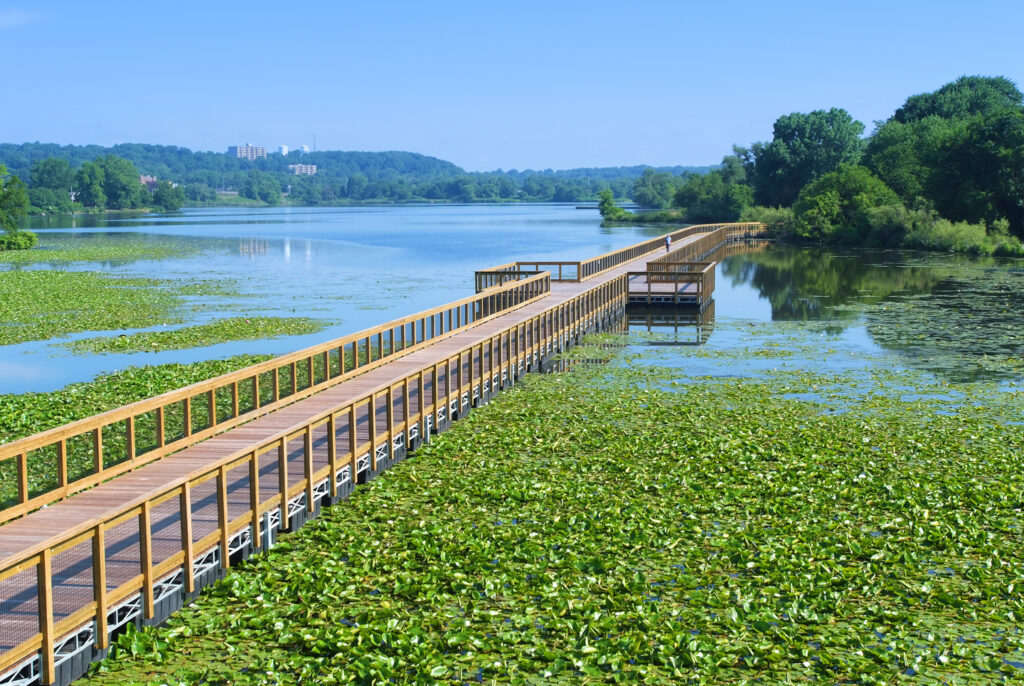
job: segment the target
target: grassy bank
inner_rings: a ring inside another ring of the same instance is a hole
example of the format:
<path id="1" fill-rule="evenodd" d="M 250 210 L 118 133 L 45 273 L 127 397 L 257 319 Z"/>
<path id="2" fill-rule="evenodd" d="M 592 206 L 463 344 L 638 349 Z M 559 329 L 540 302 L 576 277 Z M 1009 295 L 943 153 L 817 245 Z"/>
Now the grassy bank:
<path id="1" fill-rule="evenodd" d="M 1023 487 L 1020 480 L 1024 427 L 1006 420 L 1019 401 L 984 385 L 951 388 L 918 373 L 882 371 L 845 375 L 778 371 L 762 378 L 706 377 L 687 381 L 666 348 L 633 349 L 612 365 L 582 368 L 562 376 L 535 377 L 470 416 L 424 449 L 263 556 L 244 565 L 162 629 L 129 635 L 90 683 L 648 683 L 1008 683 L 1024 670 L 1024 551 L 1019 544 Z M 861 395 L 855 404 L 844 399 L 851 388 Z"/>

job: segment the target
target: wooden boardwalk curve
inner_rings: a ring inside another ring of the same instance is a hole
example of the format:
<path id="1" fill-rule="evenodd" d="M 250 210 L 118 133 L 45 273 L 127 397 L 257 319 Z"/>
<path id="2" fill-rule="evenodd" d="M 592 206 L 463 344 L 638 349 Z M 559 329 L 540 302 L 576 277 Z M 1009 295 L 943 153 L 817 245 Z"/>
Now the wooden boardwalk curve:
<path id="1" fill-rule="evenodd" d="M 294 529 L 397 462 L 429 438 L 530 371 L 543 369 L 554 355 L 576 342 L 582 334 L 620 325 L 627 302 L 643 293 L 669 293 L 675 304 L 708 296 L 713 286 L 713 264 L 699 262 L 722 245 L 763 231 L 757 223 L 693 226 L 673 233 L 673 251 L 665 254 L 661 237 L 582 262 L 517 262 L 476 273 L 477 295 L 0 447 L 0 469 L 18 475 L 0 517 L 0 686 L 69 683 L 106 652 L 112 637 L 128 623 L 159 624 L 238 561 L 273 544 L 276 532 Z"/>

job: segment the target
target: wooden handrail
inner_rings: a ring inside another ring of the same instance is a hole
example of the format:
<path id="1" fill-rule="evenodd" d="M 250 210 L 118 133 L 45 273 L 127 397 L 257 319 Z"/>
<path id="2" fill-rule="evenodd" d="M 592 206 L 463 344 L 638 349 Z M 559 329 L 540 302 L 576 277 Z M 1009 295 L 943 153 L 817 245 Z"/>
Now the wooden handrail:
<path id="1" fill-rule="evenodd" d="M 399 353 L 405 354 L 448 335 L 535 300 L 550 291 L 549 275 L 541 274 L 289 354 L 4 444 L 0 446 L 0 464 L 16 460 L 18 501 L 0 510 L 0 525 L 40 506 L 56 501 L 290 403 L 387 362 Z M 53 450 L 64 478 L 56 487 L 32 497 L 30 490 L 32 452 Z M 88 435 L 92 445 L 93 471 L 81 478 L 68 481 L 68 440 Z M 140 417 L 155 413 L 156 447 L 136 454 L 134 426 Z M 126 453 L 114 463 L 104 452 L 104 430 L 123 422 L 125 426 Z M 182 437 L 167 441 L 166 422 L 169 409 L 181 403 Z M 193 430 L 193 401 L 206 403 L 206 421 L 197 432 Z M 218 418 L 217 405 L 218 390 L 231 395 L 230 410 L 223 419 Z M 252 385 L 252 409 L 242 411 L 238 403 L 242 385 Z M 260 401 L 260 377 L 270 374 L 273 388 L 269 402 Z M 297 388 L 300 363 L 307 368 L 308 384 L 302 389 Z M 289 377 L 289 392 L 282 394 L 280 379 L 283 370 Z M 338 373 L 332 374 L 332 363 L 336 363 Z M 316 362 L 320 363 L 321 373 L 317 375 Z"/>
<path id="2" fill-rule="evenodd" d="M 450 353 L 442 360 L 408 372 L 403 378 L 368 389 L 352 400 L 319 411 L 247 445 L 232 445 L 229 451 L 204 465 L 163 480 L 158 488 L 125 496 L 112 503 L 83 501 L 83 512 L 92 512 L 53 534 L 57 512 L 45 510 L 32 515 L 34 536 L 25 537 L 21 529 L 6 538 L 0 528 L 0 588 L 14 588 L 3 583 L 30 574 L 39 600 L 35 612 L 43 631 L 28 634 L 15 649 L 0 653 L 0 673 L 37 654 L 44 682 L 54 681 L 56 641 L 92 619 L 98 630 L 92 640 L 99 649 L 108 647 L 107 618 L 111 610 L 135 594 L 141 594 L 141 619 L 153 619 L 155 582 L 184 569 L 183 593 L 194 591 L 193 561 L 210 551 L 218 551 L 216 561 L 223 570 L 232 564 L 227 548 L 233 537 L 248 528 L 252 548 L 261 550 L 263 518 L 276 512 L 284 525 L 293 500 L 299 497 L 308 513 L 313 510 L 314 485 L 326 484 L 332 497 L 338 491 L 338 475 L 346 471 L 354 483 L 364 453 L 374 464 L 381 450 L 385 456 L 392 454 L 397 439 L 409 440 L 411 426 L 428 431 L 427 415 L 435 427 L 442 414 L 457 406 L 460 416 L 477 395 L 518 375 L 517 369 L 529 366 L 623 306 L 626 295 L 625 278 L 616 278 L 514 323 Z M 92 551 L 92 592 L 71 615 L 58 617 L 51 602 L 58 580 L 54 561 L 58 555 L 80 545 Z M 142 573 L 110 592 L 104 562 L 109 550 L 103 540 L 115 527 L 130 524 L 137 533 Z M 181 550 L 157 561 L 153 556 L 154 514 L 159 506 L 174 502 L 182 532 Z M 289 446 L 301 446 L 303 470 L 298 480 L 281 477 L 275 493 L 259 477 L 261 456 L 289 456 Z M 202 485 L 215 498 L 217 514 L 214 529 L 196 541 L 193 524 L 192 493 Z M 228 478 L 241 479 L 247 473 L 249 496 L 247 509 L 239 512 L 237 500 L 228 505 Z M 315 466 L 312 456 L 314 430 L 328 426 L 327 465 Z M 356 441 L 358 414 L 371 422 L 368 440 Z M 336 422 L 348 423 L 349 442 L 343 445 L 334 429 Z M 375 425 L 372 420 L 380 406 L 386 407 L 386 421 Z M 418 388 L 416 412 L 411 407 L 409 388 Z M 433 389 L 429 398 L 423 391 L 427 381 Z M 442 394 L 440 369 L 444 369 Z"/>

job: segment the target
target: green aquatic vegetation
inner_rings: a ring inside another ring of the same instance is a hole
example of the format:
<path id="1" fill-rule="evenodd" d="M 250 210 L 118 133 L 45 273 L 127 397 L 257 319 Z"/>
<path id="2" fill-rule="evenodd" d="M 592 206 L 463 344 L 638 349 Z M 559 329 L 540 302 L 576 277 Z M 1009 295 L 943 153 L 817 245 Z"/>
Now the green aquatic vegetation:
<path id="1" fill-rule="evenodd" d="M 65 347 L 77 352 L 107 353 L 122 352 L 152 352 L 203 347 L 231 341 L 271 339 L 282 336 L 310 334 L 324 330 L 327 322 L 301 317 L 296 318 L 274 317 L 234 317 L 200 325 L 161 331 L 151 331 L 113 337 L 108 336 L 79 339 L 66 343 Z"/>
<path id="2" fill-rule="evenodd" d="M 129 262 L 139 260 L 154 260 L 195 255 L 207 247 L 195 241 L 185 241 L 169 236 L 155 236 L 138 237 L 91 235 L 81 237 L 62 234 L 50 234 L 45 232 L 40 234 L 39 244 L 35 249 L 23 251 L 0 251 L 0 265 L 18 265 L 46 263 L 93 262 Z M 223 244 L 227 241 L 216 241 Z"/>
<path id="3" fill-rule="evenodd" d="M 34 340 L 44 340 L 80 331 L 134 328 L 181 321 L 178 311 L 180 301 L 171 290 L 161 287 L 161 282 L 151 279 L 118 277 L 92 272 L 37 270 L 0 271 L 0 346 Z"/>
<path id="4" fill-rule="evenodd" d="M 900 395 L 876 385 L 843 412 L 831 413 L 820 397 L 788 398 L 787 394 L 847 386 L 845 374 L 796 370 L 763 378 L 702 378 L 680 382 L 680 366 L 659 363 L 671 354 L 658 346 L 635 346 L 605 365 L 582 366 L 567 374 L 531 378 L 472 414 L 416 454 L 269 551 L 241 566 L 163 628 L 128 634 L 88 683 L 658 683 L 1010 683 L 1024 674 L 1024 547 L 1020 546 L 1024 486 L 1020 479 L 1024 437 L 1021 415 L 995 386 L 952 387 L 915 372 L 858 372 L 849 384 L 895 384 Z M 601 338 L 602 346 L 573 353 L 577 357 L 607 356 L 616 339 Z"/>
<path id="5" fill-rule="evenodd" d="M 88 271 L 36 269 L 13 269 L 0 272 L 0 346 L 36 340 L 46 340 L 84 331 L 131 329 L 182 323 L 185 297 L 236 296 L 234 283 L 214 280 L 199 280 L 187 281 L 120 276 Z M 200 303 L 192 309 L 206 309 L 208 305 Z M 289 324 L 284 328 L 295 328 L 297 324 Z"/>

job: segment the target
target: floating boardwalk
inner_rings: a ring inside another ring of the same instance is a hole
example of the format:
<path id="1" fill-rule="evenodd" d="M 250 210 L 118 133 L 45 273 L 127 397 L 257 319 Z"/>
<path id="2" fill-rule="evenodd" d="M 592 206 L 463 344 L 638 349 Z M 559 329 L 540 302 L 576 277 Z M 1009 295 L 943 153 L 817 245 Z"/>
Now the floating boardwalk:
<path id="1" fill-rule="evenodd" d="M 477 295 L 1 446 L 0 545 L 0 686 L 69 683 L 106 654 L 112 638 L 128 624 L 158 625 L 238 562 L 273 545 L 278 531 L 292 531 L 405 457 L 407 453 L 528 372 L 550 369 L 553 357 L 588 332 L 621 328 L 627 302 L 691 305 L 704 313 L 713 288 L 714 263 L 700 262 L 725 245 L 762 233 L 759 223 L 692 226 L 672 234 L 674 250 L 660 254 L 662 237 L 581 262 L 516 262 L 476 273 Z"/>

